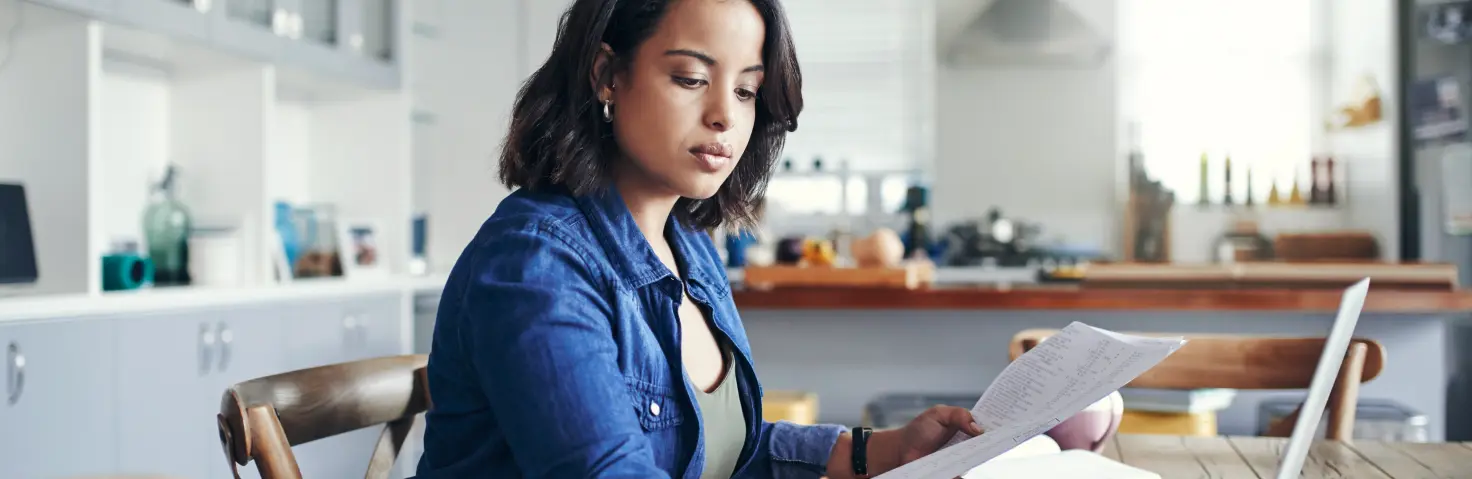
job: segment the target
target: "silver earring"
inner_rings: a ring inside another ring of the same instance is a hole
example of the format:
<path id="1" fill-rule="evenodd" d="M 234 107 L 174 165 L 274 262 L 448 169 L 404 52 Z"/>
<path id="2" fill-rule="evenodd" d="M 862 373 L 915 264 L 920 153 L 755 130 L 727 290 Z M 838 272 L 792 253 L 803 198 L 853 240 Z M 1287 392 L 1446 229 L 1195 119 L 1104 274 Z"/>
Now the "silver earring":
<path id="1" fill-rule="evenodd" d="M 611 114 L 611 108 L 612 100 L 604 101 L 602 114 L 605 122 L 611 122 L 612 119 Z"/>

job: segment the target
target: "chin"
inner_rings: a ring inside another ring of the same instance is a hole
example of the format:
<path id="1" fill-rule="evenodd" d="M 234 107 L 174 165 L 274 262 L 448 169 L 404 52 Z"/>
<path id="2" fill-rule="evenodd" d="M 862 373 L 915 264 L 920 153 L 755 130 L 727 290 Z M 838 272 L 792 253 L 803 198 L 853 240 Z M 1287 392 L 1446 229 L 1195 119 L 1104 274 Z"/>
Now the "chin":
<path id="1" fill-rule="evenodd" d="M 716 195 L 719 191 L 723 183 L 714 181 L 716 178 L 701 178 L 686 184 L 686 187 L 680 188 L 681 196 L 694 200 L 706 200 Z"/>

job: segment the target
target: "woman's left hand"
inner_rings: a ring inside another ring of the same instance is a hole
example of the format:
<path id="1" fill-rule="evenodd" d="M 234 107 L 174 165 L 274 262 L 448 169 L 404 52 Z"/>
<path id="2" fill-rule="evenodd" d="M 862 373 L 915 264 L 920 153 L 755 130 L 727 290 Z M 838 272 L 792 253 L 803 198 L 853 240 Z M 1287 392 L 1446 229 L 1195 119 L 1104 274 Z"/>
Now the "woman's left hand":
<path id="1" fill-rule="evenodd" d="M 933 406 L 913 419 L 902 428 L 891 432 L 897 436 L 896 450 L 893 457 L 898 461 L 895 467 L 906 464 L 934 452 L 947 442 L 958 432 L 962 432 L 969 436 L 976 436 L 983 432 L 968 409 L 951 406 Z"/>

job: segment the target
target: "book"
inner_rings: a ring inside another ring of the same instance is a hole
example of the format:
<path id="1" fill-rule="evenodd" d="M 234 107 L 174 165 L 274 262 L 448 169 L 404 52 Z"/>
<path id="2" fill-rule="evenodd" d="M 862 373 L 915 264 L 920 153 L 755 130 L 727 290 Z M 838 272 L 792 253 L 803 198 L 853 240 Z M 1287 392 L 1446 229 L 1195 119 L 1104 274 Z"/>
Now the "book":
<path id="1" fill-rule="evenodd" d="M 1125 385 L 1175 352 L 1187 342 L 1181 337 L 1144 337 L 1120 334 L 1078 322 L 1074 322 L 1013 361 L 992 382 L 972 409 L 973 416 L 984 432 L 974 438 L 960 432 L 936 452 L 877 476 L 881 479 L 919 479 L 959 477 L 1053 427 Z"/>
<path id="2" fill-rule="evenodd" d="M 1119 390 L 1125 409 L 1130 410 L 1169 413 L 1189 413 L 1212 412 L 1223 410 L 1231 405 L 1237 393 L 1236 389 L 1214 388 L 1183 390 L 1134 388 L 1123 388 Z"/>

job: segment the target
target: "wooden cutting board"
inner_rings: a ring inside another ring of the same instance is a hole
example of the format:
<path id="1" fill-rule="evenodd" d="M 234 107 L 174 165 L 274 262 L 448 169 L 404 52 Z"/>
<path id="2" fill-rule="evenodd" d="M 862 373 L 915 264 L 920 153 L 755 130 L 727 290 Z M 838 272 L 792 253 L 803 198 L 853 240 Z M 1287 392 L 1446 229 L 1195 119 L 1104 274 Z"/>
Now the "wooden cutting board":
<path id="1" fill-rule="evenodd" d="M 792 266 L 781 265 L 748 267 L 744 269 L 744 284 L 749 287 L 761 289 L 787 287 L 870 287 L 916 289 L 934 284 L 935 268 L 932 263 L 909 263 L 898 267 L 848 267 Z"/>

